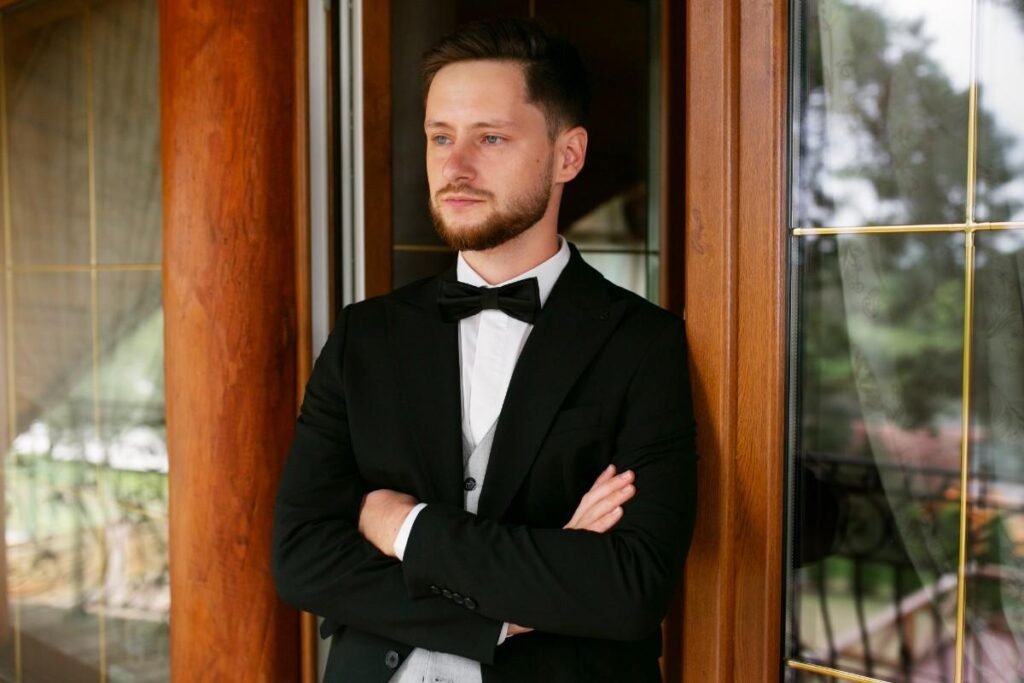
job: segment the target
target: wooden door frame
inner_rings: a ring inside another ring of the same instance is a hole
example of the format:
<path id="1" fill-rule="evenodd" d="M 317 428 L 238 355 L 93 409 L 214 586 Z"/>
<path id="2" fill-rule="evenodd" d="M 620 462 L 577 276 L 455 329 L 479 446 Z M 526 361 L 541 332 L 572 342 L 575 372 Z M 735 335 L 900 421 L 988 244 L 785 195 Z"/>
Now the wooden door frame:
<path id="1" fill-rule="evenodd" d="M 363 121 L 364 224 L 372 228 L 364 231 L 365 295 L 370 297 L 384 294 L 392 290 L 393 235 L 392 224 L 392 166 L 391 49 L 391 0 L 377 0 L 362 3 Z"/>
<path id="2" fill-rule="evenodd" d="M 786 334 L 786 252 L 788 28 L 787 1 L 686 0 L 686 286 L 687 322 L 698 420 L 700 501 L 697 527 L 686 570 L 682 638 L 682 679 L 688 681 L 779 681 L 782 669 L 783 524 Z"/>

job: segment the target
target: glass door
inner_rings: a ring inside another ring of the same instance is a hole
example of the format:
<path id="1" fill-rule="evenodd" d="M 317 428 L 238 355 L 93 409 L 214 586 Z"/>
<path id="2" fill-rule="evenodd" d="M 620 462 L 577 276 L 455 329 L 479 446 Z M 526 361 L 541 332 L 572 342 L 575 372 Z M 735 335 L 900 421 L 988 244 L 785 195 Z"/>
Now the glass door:
<path id="1" fill-rule="evenodd" d="M 0 437 L 3 449 L 0 465 L 0 680 L 20 682 L 168 681 L 167 454 L 165 444 L 161 286 L 161 194 L 160 190 L 157 2 L 148 0 L 44 0 L 16 4 L 0 11 L 0 268 Z"/>
<path id="2" fill-rule="evenodd" d="M 1024 125 L 1019 74 L 1024 65 L 1024 6 L 999 0 L 918 1 L 802 0 L 792 3 L 792 43 L 791 308 L 788 579 L 786 609 L 785 680 L 927 681 L 993 683 L 1024 680 Z"/>

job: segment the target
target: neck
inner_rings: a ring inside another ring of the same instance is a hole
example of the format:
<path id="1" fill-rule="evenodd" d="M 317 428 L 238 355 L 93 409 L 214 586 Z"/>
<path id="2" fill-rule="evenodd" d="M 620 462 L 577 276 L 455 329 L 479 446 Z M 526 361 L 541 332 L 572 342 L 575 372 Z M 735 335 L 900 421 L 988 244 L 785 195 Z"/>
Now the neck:
<path id="1" fill-rule="evenodd" d="M 545 230 L 539 230 L 543 226 L 539 223 L 518 236 L 492 249 L 481 251 L 466 251 L 462 253 L 463 257 L 473 270 L 489 284 L 493 285 L 506 281 L 532 269 L 554 256 L 559 251 L 559 243 L 556 230 L 552 227 Z"/>

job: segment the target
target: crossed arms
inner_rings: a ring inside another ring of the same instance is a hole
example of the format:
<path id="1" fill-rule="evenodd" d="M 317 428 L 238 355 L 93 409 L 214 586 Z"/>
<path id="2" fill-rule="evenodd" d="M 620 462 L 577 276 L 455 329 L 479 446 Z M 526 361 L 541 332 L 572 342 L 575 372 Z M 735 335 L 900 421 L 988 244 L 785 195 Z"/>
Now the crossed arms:
<path id="1" fill-rule="evenodd" d="M 415 521 L 402 563 L 387 555 L 410 500 L 395 506 L 396 492 L 371 492 L 359 473 L 346 414 L 343 376 L 345 327 L 344 317 L 323 351 L 309 383 L 292 448 L 282 476 L 275 513 L 273 572 L 284 601 L 342 624 L 414 646 L 454 653 L 484 662 L 491 662 L 503 621 L 551 633 L 609 639 L 641 639 L 657 629 L 679 577 L 693 525 L 695 486 L 692 421 L 681 324 L 665 326 L 646 349 L 623 397 L 612 463 L 625 479 L 608 479 L 614 470 L 606 470 L 563 528 L 544 528 L 484 519 L 460 509 L 431 501 Z M 448 586 L 473 599 L 474 610 L 433 595 L 431 587 Z M 623 511 L 616 512 L 635 491 L 639 491 Z"/>
<path id="2" fill-rule="evenodd" d="M 609 465 L 599 476 L 589 491 L 585 494 L 570 520 L 562 529 L 589 531 L 596 533 L 603 533 L 611 529 L 623 516 L 623 505 L 635 494 L 634 473 L 628 470 L 618 475 L 614 465 Z M 358 526 L 359 532 L 385 555 L 397 558 L 396 540 L 402 525 L 418 503 L 412 496 L 388 489 L 378 489 L 367 494 L 361 508 Z M 530 632 L 533 628 L 510 624 L 507 632 L 509 636 Z"/>

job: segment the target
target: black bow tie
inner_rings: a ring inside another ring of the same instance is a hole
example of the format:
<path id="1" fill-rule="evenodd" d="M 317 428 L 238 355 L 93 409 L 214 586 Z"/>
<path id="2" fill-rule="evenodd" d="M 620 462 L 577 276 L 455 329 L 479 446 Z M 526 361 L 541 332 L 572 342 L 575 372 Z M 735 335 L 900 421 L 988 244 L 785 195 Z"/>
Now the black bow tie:
<path id="1" fill-rule="evenodd" d="M 527 323 L 533 323 L 540 310 L 539 286 L 536 278 L 529 278 L 494 288 L 479 287 L 456 281 L 443 281 L 438 296 L 438 303 L 443 321 L 452 322 L 477 314 L 485 309 L 498 309 L 510 316 Z"/>

